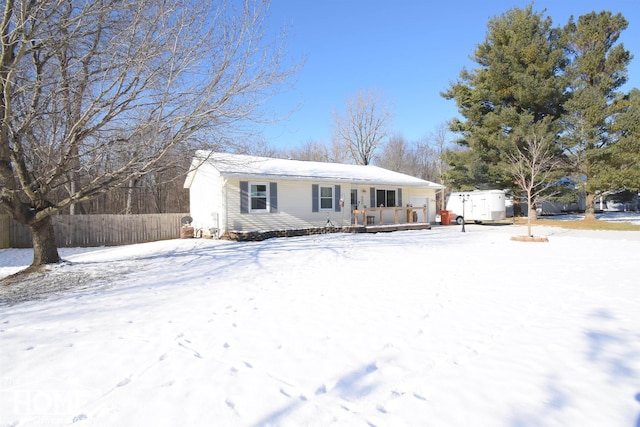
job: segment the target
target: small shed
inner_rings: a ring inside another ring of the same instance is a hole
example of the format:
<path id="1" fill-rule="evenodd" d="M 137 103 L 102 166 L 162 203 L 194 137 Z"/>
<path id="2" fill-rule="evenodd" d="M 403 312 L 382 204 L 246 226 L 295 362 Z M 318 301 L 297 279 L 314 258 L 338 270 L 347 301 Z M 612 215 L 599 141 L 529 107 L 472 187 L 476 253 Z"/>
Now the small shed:
<path id="1" fill-rule="evenodd" d="M 215 230 L 221 235 L 231 232 L 287 230 L 331 226 L 342 227 L 365 222 L 367 217 L 374 217 L 378 225 L 397 223 L 400 209 L 400 222 L 434 222 L 436 213 L 436 192 L 445 189 L 442 185 L 370 165 L 366 166 L 293 160 L 261 157 L 204 151 L 198 151 L 192 162 L 191 168 L 184 185 L 190 191 L 190 212 L 195 227 L 204 231 Z M 384 211 L 395 210 L 395 215 Z"/>

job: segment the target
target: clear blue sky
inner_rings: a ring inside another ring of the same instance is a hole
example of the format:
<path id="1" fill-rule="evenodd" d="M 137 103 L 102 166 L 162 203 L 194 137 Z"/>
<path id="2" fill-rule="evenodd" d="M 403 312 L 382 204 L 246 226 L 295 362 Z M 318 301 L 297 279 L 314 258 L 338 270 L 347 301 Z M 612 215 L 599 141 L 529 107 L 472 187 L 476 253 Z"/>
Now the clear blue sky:
<path id="1" fill-rule="evenodd" d="M 341 111 L 347 99 L 362 89 L 373 88 L 380 90 L 393 105 L 392 132 L 400 134 L 410 141 L 421 139 L 457 114 L 454 102 L 443 99 L 440 95 L 458 75 L 463 66 L 474 67 L 469 58 L 477 44 L 485 40 L 488 20 L 513 7 L 526 7 L 530 1 L 468 0 L 447 1 L 397 0 L 272 0 L 268 24 L 271 29 L 286 27 L 288 35 L 288 57 L 305 59 L 305 65 L 297 75 L 292 87 L 271 101 L 267 106 L 279 113 L 294 111 L 287 119 L 264 127 L 264 135 L 269 144 L 279 148 L 296 147 L 308 141 L 330 142 L 333 125 L 333 110 Z M 546 10 L 556 26 L 566 24 L 571 14 L 575 17 L 594 11 L 608 10 L 622 13 L 630 23 L 620 40 L 635 57 L 629 68 L 629 83 L 623 88 L 640 87 L 640 2 L 636 0 L 539 0 L 534 2 L 534 11 Z"/>

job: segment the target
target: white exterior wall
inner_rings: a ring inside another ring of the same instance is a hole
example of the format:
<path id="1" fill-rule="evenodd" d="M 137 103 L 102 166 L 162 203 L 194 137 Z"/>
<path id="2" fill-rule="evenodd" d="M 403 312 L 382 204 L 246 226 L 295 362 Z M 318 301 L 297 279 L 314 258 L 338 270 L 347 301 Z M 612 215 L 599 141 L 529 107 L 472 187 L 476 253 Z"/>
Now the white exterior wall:
<path id="1" fill-rule="evenodd" d="M 436 210 L 436 190 L 430 189 L 409 188 L 403 191 L 403 202 L 405 206 L 408 203 L 413 205 L 413 207 L 418 208 L 427 205 L 427 218 L 425 222 L 431 223 L 435 222 Z M 423 222 L 422 211 L 418 209 L 418 221 Z M 404 201 L 404 191 L 408 192 L 408 197 Z"/>
<path id="2" fill-rule="evenodd" d="M 210 228 L 222 228 L 224 221 L 224 195 L 223 191 L 224 187 L 224 178 L 216 175 L 206 168 L 202 168 L 197 171 L 189 189 L 190 199 L 190 214 L 193 219 L 193 226 L 206 232 Z"/>

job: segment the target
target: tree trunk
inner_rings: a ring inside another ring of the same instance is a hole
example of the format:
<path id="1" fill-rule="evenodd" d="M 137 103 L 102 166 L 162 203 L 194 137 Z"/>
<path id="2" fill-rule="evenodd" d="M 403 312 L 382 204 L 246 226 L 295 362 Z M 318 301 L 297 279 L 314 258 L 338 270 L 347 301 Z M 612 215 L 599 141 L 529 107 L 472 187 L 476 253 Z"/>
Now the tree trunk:
<path id="1" fill-rule="evenodd" d="M 536 207 L 532 200 L 531 192 L 529 191 L 527 195 L 527 204 L 528 208 L 527 219 L 527 235 L 533 237 L 532 230 L 532 222 L 536 221 L 537 220 L 537 216 Z"/>
<path id="2" fill-rule="evenodd" d="M 55 234 L 52 219 L 49 215 L 38 222 L 30 225 L 32 234 L 33 254 L 34 252 L 32 267 L 48 264 L 60 263 L 60 258 L 55 240 Z"/>
<path id="3" fill-rule="evenodd" d="M 514 195 L 513 200 L 513 214 L 514 218 L 522 216 L 523 212 L 522 206 L 520 198 Z"/>
<path id="4" fill-rule="evenodd" d="M 585 210 L 585 220 L 595 220 L 595 209 L 594 204 L 595 198 L 595 194 L 587 191 L 586 193 L 585 202 L 586 203 Z"/>
<path id="5" fill-rule="evenodd" d="M 126 199 L 125 214 L 129 215 L 133 214 L 133 204 L 134 190 L 139 180 L 135 179 L 130 179 L 128 183 L 128 185 L 126 195 Z"/>

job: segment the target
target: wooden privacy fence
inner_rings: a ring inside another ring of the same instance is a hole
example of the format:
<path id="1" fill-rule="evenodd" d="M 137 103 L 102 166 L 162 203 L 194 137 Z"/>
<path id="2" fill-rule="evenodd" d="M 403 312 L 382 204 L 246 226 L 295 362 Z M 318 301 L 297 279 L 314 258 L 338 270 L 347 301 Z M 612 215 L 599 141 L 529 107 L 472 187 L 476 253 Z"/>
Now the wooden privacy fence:
<path id="1" fill-rule="evenodd" d="M 10 217 L 7 215 L 0 215 L 0 249 L 12 247 L 10 245 Z"/>
<path id="2" fill-rule="evenodd" d="M 122 245 L 180 238 L 181 219 L 188 214 L 180 213 L 168 214 L 112 215 L 56 215 L 52 217 L 55 231 L 56 241 L 59 247 L 86 247 Z M 0 215 L 0 248 L 28 248 L 32 246 L 31 239 L 31 232 L 28 226 L 17 222 L 6 215 Z"/>

